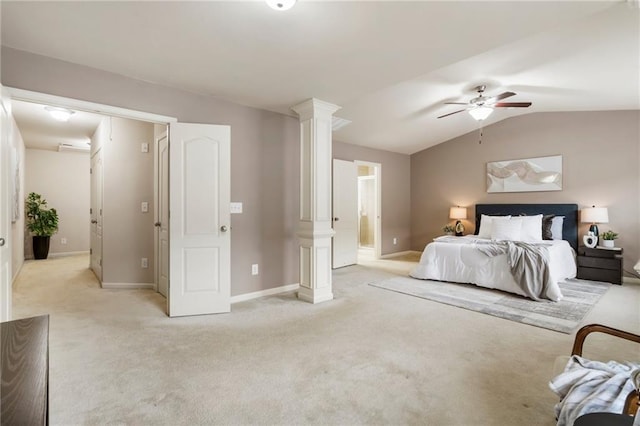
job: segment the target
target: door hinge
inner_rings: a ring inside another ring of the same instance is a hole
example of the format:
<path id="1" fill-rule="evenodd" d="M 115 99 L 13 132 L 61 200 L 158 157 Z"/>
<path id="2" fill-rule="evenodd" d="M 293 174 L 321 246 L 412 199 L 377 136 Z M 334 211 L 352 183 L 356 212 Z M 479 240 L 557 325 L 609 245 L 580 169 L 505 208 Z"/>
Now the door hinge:
<path id="1" fill-rule="evenodd" d="M 93 251 L 92 252 L 92 248 L 90 248 L 90 255 L 92 255 Z"/>
<path id="2" fill-rule="evenodd" d="M 92 168 L 90 168 L 90 174 L 92 174 Z"/>
<path id="3" fill-rule="evenodd" d="M 101 267 L 102 265 L 102 259 L 98 259 L 100 260 L 98 262 Z"/>
<path id="4" fill-rule="evenodd" d="M 94 213 L 93 212 L 92 210 L 94 209 L 90 208 L 90 214 Z"/>
<path id="5" fill-rule="evenodd" d="M 102 216 L 102 209 L 99 210 L 99 215 Z"/>

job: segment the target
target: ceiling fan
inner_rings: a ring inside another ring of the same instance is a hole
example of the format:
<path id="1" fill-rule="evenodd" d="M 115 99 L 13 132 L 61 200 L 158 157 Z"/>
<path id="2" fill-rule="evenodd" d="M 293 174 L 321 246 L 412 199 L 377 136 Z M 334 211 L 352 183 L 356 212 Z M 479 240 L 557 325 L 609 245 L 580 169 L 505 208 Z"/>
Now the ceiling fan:
<path id="1" fill-rule="evenodd" d="M 516 93 L 508 91 L 492 97 L 485 97 L 484 93 L 486 86 L 481 84 L 474 89 L 478 92 L 478 96 L 472 99 L 468 103 L 460 102 L 445 102 L 445 104 L 462 105 L 466 105 L 467 107 L 463 109 L 439 116 L 438 118 L 442 118 L 465 111 L 468 111 L 469 113 L 475 120 L 480 121 L 485 119 L 492 113 L 494 108 L 512 108 L 510 107 L 522 108 L 531 106 L 532 102 L 498 102 L 504 99 L 516 95 Z"/>

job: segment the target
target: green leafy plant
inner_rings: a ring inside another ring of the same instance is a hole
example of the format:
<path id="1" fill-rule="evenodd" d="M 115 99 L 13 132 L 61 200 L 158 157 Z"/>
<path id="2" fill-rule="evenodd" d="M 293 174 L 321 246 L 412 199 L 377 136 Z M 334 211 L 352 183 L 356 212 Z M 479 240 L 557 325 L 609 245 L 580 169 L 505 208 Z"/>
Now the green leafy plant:
<path id="1" fill-rule="evenodd" d="M 27 229 L 36 236 L 50 236 L 56 233 L 58 229 L 58 215 L 55 208 L 48 208 L 46 200 L 39 194 L 32 192 L 28 196 L 25 204 L 26 222 Z"/>
<path id="2" fill-rule="evenodd" d="M 448 233 L 454 233 L 455 231 L 455 227 L 452 225 L 448 225 L 450 224 L 443 226 L 443 232 Z"/>
<path id="3" fill-rule="evenodd" d="M 615 232 L 611 230 L 609 230 L 605 232 L 601 234 L 600 233 L 600 238 L 602 238 L 604 240 L 614 240 L 618 238 L 618 233 Z"/>

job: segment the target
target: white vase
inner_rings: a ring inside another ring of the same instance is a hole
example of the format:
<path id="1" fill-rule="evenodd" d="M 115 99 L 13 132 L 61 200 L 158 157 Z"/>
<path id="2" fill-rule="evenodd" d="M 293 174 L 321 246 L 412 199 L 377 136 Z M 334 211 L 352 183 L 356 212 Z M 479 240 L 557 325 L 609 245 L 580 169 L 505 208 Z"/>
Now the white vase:
<path id="1" fill-rule="evenodd" d="M 601 241 L 601 245 L 604 247 L 609 248 L 613 248 L 614 246 L 614 240 L 606 240 L 602 239 Z"/>

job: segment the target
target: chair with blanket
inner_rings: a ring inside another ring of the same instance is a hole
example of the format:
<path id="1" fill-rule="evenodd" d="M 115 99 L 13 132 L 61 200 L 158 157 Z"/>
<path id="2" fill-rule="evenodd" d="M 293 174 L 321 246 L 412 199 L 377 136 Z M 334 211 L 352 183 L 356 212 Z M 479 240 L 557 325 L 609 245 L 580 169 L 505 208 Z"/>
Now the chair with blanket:
<path id="1" fill-rule="evenodd" d="M 640 366 L 640 357 L 632 362 L 619 363 L 615 361 L 603 362 L 589 360 L 582 357 L 584 343 L 587 336 L 592 333 L 599 332 L 630 341 L 640 343 L 640 336 L 635 334 L 599 324 L 593 324 L 582 327 L 577 333 L 575 338 L 571 356 L 563 372 L 555 377 L 549 384 L 550 388 L 562 399 L 555 407 L 558 426 L 571 426 L 577 418 L 588 413 L 615 413 L 633 416 L 637 413 L 639 408 Z"/>

